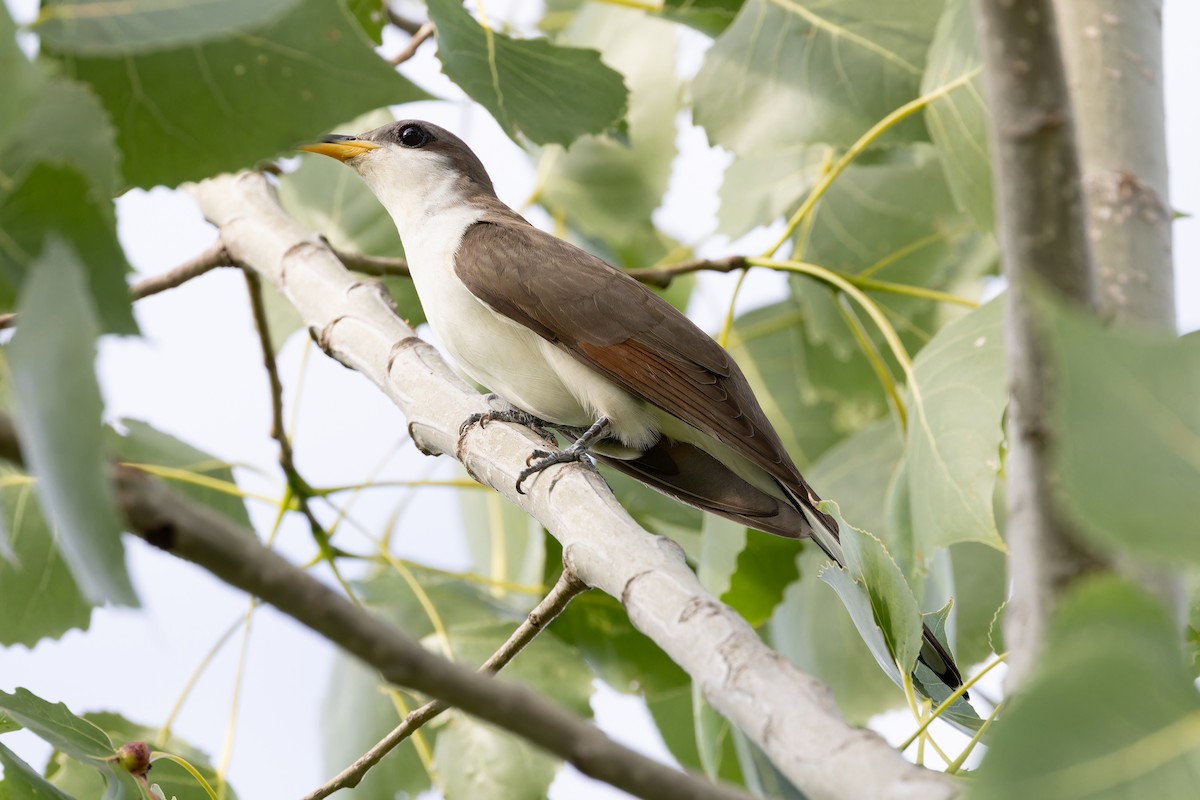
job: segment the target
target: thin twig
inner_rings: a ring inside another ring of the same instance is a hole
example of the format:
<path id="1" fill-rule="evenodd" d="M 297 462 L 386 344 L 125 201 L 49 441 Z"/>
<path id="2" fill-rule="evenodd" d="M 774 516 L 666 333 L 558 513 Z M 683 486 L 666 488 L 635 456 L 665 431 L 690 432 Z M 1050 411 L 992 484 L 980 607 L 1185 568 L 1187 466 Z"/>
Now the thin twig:
<path id="1" fill-rule="evenodd" d="M 231 267 L 236 265 L 222 242 L 219 240 L 206 250 L 194 258 L 164 273 L 144 279 L 130 287 L 131 298 L 135 301 L 177 287 L 194 278 L 220 267 Z M 15 326 L 17 316 L 15 312 L 0 314 L 0 330 Z"/>
<path id="2" fill-rule="evenodd" d="M 220 267 L 230 267 L 237 266 L 222 242 L 218 240 L 206 250 L 194 258 L 165 273 L 147 278 L 131 286 L 130 293 L 134 301 L 177 287 L 194 278 Z"/>
<path id="3" fill-rule="evenodd" d="M 409 277 L 410 273 L 407 261 L 402 258 L 395 258 L 377 257 L 349 251 L 345 251 L 330 247 L 337 257 L 347 269 L 364 274 L 380 277 Z"/>
<path id="4" fill-rule="evenodd" d="M 729 273 L 746 267 L 744 256 L 730 256 L 719 259 L 696 259 L 671 265 L 630 269 L 626 271 L 630 276 L 645 284 L 664 289 L 678 276 L 703 271 Z"/>
<path id="5" fill-rule="evenodd" d="M 313 536 L 323 556 L 344 588 L 346 584 L 341 577 L 334 560 L 335 555 L 329 543 L 329 536 L 311 508 L 309 500 L 318 495 L 299 473 L 295 466 L 293 450 L 285 428 L 282 389 L 270 334 L 261 280 L 253 270 L 244 270 L 252 311 L 261 346 L 263 363 L 269 379 L 272 409 L 271 437 L 279 444 L 279 463 L 287 481 L 289 492 L 299 510 L 308 522 Z"/>
<path id="6" fill-rule="evenodd" d="M 583 583 L 565 566 L 558 581 L 544 599 L 538 604 L 510 637 L 479 669 L 480 674 L 493 674 L 502 669 L 556 617 L 562 612 L 571 600 L 589 588 Z M 357 760 L 332 779 L 303 798 L 303 800 L 322 800 L 340 789 L 356 787 L 371 768 L 420 727 L 449 708 L 449 704 L 439 700 L 434 700 L 408 714 L 398 726 Z"/>
<path id="7" fill-rule="evenodd" d="M 408 43 L 394 56 L 389 61 L 394 67 L 412 58 L 416 53 L 421 44 L 432 36 L 435 30 L 432 22 L 425 22 L 413 33 Z"/>

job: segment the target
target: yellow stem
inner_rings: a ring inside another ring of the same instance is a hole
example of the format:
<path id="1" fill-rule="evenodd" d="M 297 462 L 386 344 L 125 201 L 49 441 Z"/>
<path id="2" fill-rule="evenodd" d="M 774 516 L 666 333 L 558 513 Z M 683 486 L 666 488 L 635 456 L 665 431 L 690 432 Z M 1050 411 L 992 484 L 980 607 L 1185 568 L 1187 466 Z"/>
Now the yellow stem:
<path id="1" fill-rule="evenodd" d="M 932 721 L 937 718 L 986 674 L 1005 660 L 1007 653 L 998 656 L 975 676 L 966 682 L 954 692 L 934 710 L 932 716 L 913 733 L 898 749 L 902 752 L 914 742 L 925 730 Z"/>
<path id="2" fill-rule="evenodd" d="M 878 305 L 845 277 L 829 269 L 812 264 L 796 261 L 784 261 L 765 258 L 747 258 L 746 263 L 751 266 L 761 266 L 806 275 L 820 280 L 844 293 L 857 302 L 872 319 L 884 337 L 894 357 L 905 374 L 906 379 L 911 385 L 912 369 L 912 360 L 895 330 Z"/>
<path id="3" fill-rule="evenodd" d="M 860 320 L 850 307 L 844 295 L 838 295 L 838 308 L 860 348 L 868 360 L 888 397 L 898 422 L 901 433 L 905 432 L 907 425 L 907 412 L 892 375 L 874 343 L 867 334 Z"/>
<path id="4" fill-rule="evenodd" d="M 742 269 L 730 299 L 724 321 L 717 341 L 725 348 L 727 344 L 734 320 L 734 312 L 738 296 L 748 273 L 748 269 Z"/>

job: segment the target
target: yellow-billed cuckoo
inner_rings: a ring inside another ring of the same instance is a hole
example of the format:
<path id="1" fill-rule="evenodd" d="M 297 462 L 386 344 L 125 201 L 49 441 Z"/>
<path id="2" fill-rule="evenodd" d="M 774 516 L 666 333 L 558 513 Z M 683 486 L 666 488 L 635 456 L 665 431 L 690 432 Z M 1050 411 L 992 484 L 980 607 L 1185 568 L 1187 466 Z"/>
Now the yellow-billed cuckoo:
<path id="1" fill-rule="evenodd" d="M 429 323 L 461 370 L 516 408 L 553 427 L 584 432 L 563 453 L 534 452 L 537 459 L 517 483 L 552 464 L 590 455 L 678 500 L 761 531 L 789 538 L 811 537 L 834 561 L 844 564 L 836 521 L 814 507 L 820 500 L 797 469 L 732 357 L 688 318 L 631 277 L 594 256 L 536 228 L 498 199 L 484 166 L 464 142 L 446 130 L 423 121 L 404 120 L 356 136 L 332 135 L 301 149 L 337 158 L 357 171 L 394 220 L 407 254 L 411 275 Z M 963 682 L 952 658 L 926 627 L 921 660 L 952 689 Z"/>

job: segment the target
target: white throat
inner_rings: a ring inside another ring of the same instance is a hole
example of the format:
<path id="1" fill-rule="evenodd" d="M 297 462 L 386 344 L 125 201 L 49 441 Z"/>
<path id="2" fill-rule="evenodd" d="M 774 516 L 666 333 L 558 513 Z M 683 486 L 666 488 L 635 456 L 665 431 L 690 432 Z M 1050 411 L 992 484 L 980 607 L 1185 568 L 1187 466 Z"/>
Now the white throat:
<path id="1" fill-rule="evenodd" d="M 468 190 L 469 184 L 441 158 L 418 157 L 405 160 L 399 170 L 391 159 L 364 159 L 359 168 L 360 174 L 393 219 L 410 262 L 426 261 L 418 255 L 441 256 L 447 246 L 453 252 L 465 230 L 482 216 L 483 210 L 472 202 Z"/>

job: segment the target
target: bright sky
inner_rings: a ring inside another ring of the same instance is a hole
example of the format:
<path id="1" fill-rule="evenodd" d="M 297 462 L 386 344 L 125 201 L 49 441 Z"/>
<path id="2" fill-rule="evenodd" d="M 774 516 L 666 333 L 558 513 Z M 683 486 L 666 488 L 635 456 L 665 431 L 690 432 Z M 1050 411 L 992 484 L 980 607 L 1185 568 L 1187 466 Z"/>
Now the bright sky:
<path id="1" fill-rule="evenodd" d="M 231 271 L 208 276 L 136 306 L 144 338 L 104 343 L 100 368 L 109 414 L 151 420 L 169 432 L 242 464 L 238 478 L 248 490 L 278 496 L 274 446 L 268 438 L 269 404 L 241 277 Z M 188 677 L 219 636 L 246 613 L 246 599 L 198 570 L 129 540 L 129 559 L 144 608 L 138 611 L 99 610 L 89 633 L 69 633 L 62 641 L 0 651 L 0 688 L 26 687 L 52 701 L 63 701 L 75 711 L 116 710 L 145 725 L 160 725 Z M 257 613 L 245 657 L 231 768 L 233 784 L 244 798 L 301 796 L 325 778 L 318 735 L 331 655 L 323 642 L 268 608 Z M 281 366 L 301 471 L 315 485 L 345 484 L 364 479 L 378 463 L 386 463 L 382 477 L 409 478 L 456 475 L 451 461 L 426 459 L 402 441 L 405 421 L 386 399 L 357 376 L 313 351 L 301 386 L 300 377 L 308 348 L 303 337 L 294 337 L 283 350 Z M 1166 6 L 1167 94 L 1173 205 L 1187 214 L 1200 214 L 1200 107 L 1193 82 L 1200 69 L 1194 35 L 1200 28 L 1200 5 L 1190 0 L 1168 0 Z M 185 195 L 159 189 L 128 194 L 118 202 L 121 238 L 138 272 L 153 274 L 169 269 L 199 252 L 214 236 Z M 461 103 L 424 103 L 405 108 L 406 116 L 423 117 L 457 131 L 474 146 L 491 171 L 503 199 L 518 205 L 531 191 L 534 178 L 527 159 L 486 115 Z M 702 132 L 690 128 L 680 135 L 687 167 L 679 170 L 657 222 L 686 239 L 715 226 L 716 197 L 723 157 L 707 149 Z M 449 493 L 429 489 L 408 494 L 395 545 L 401 556 L 448 568 L 463 568 L 467 557 L 459 540 L 457 507 Z M 240 643 L 236 638 L 217 658 L 176 722 L 175 730 L 219 759 L 230 720 Z M 1200 222 L 1193 216 L 1175 224 L 1181 329 L 1200 328 Z M 594 702 L 598 720 L 611 734 L 665 759 L 665 750 L 646 724 L 640 704 L 601 687 Z M 404 70 L 437 95 L 461 96 L 439 72 L 430 44 Z M 697 318 L 711 324 L 721 316 L 730 291 L 727 276 L 706 276 Z M 588 799 L 625 796 L 567 773 L 556 780 L 553 796 Z M 354 506 L 355 519 L 381 520 L 393 509 L 403 489 L 365 494 Z M 308 533 L 295 524 L 281 532 L 280 549 L 300 560 L 311 552 Z M 28 733 L 4 737 L 37 766 L 48 751 Z M 260 532 L 271 529 L 273 508 L 252 501 L 250 509 Z M 6 0 L 19 22 L 31 19 L 36 0 Z M 752 295 L 766 297 L 777 283 L 767 276 Z M 705 256 L 739 249 L 720 243 Z"/>

